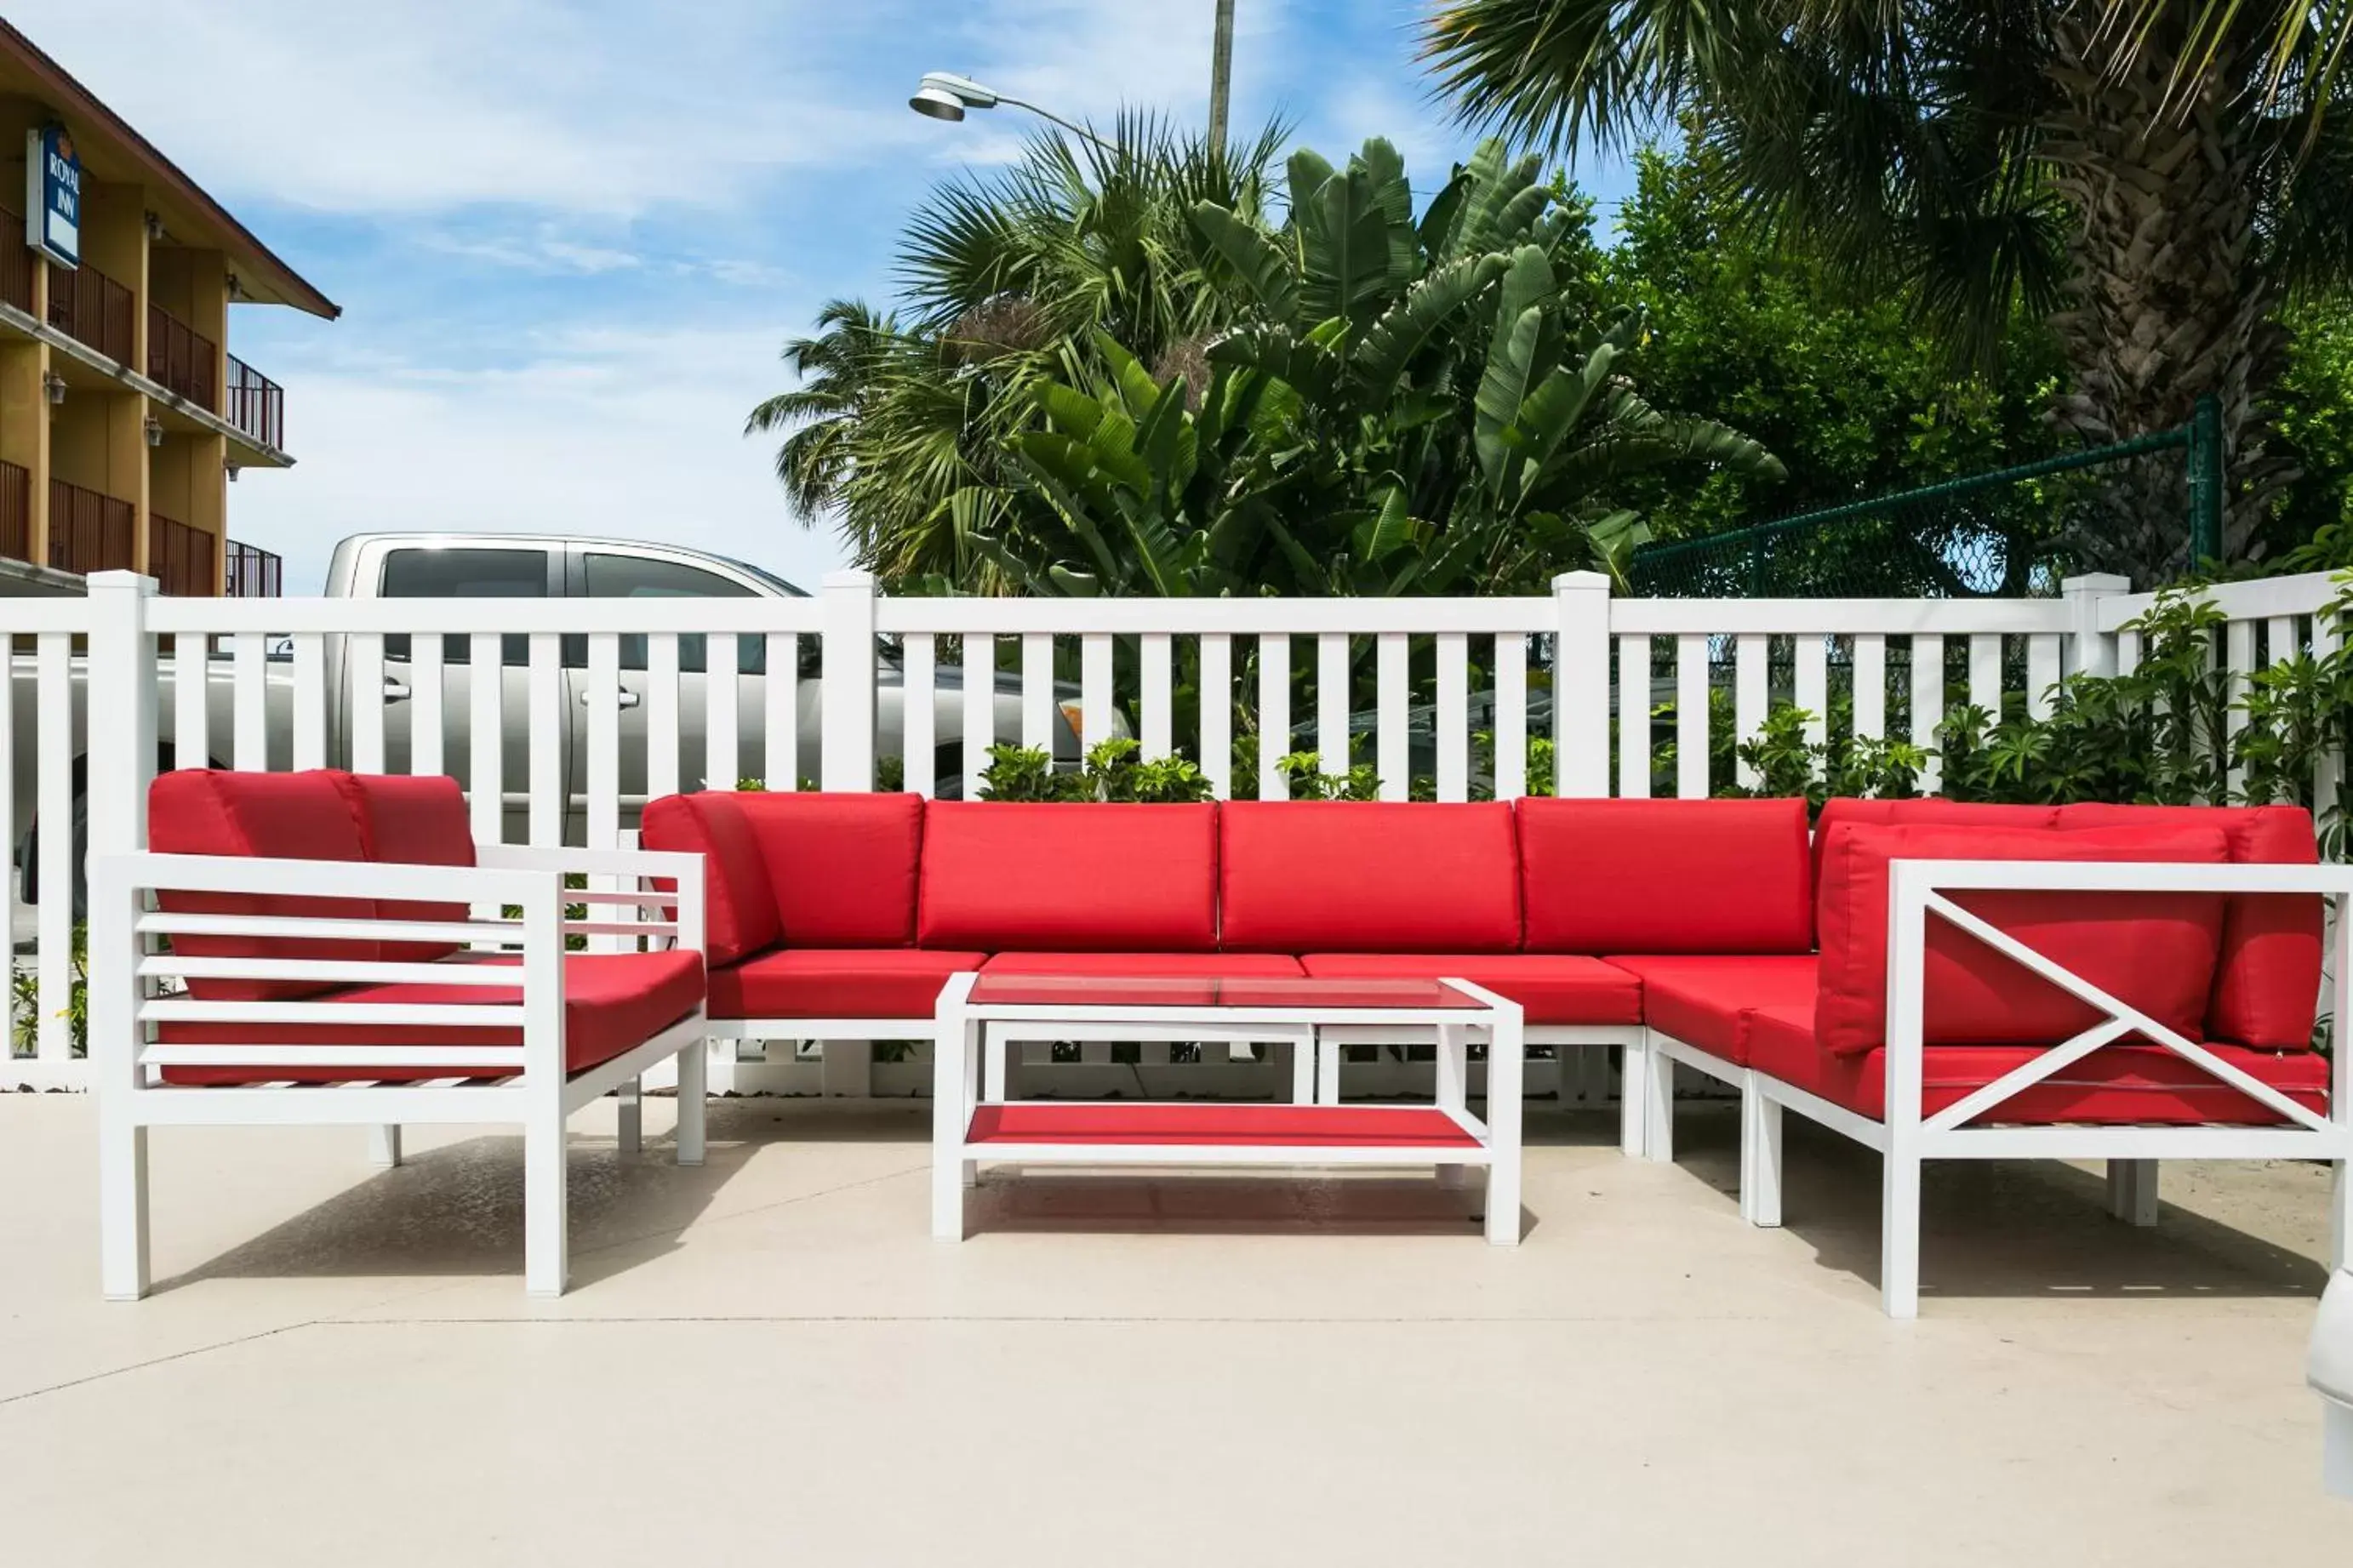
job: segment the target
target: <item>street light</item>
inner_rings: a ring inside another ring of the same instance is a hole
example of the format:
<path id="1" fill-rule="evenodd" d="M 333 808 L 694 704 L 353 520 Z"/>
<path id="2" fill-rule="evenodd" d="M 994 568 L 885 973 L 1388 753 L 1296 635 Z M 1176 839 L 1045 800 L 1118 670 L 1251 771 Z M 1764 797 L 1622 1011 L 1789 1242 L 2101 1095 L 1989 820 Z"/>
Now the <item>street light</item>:
<path id="1" fill-rule="evenodd" d="M 963 121 L 968 110 L 987 110 L 1001 104 L 1026 110 L 1107 152 L 1116 153 L 1117 149 L 1096 134 L 1037 105 L 999 93 L 967 78 L 949 73 L 934 72 L 923 75 L 917 91 L 908 100 L 911 109 L 928 117 L 950 122 Z"/>

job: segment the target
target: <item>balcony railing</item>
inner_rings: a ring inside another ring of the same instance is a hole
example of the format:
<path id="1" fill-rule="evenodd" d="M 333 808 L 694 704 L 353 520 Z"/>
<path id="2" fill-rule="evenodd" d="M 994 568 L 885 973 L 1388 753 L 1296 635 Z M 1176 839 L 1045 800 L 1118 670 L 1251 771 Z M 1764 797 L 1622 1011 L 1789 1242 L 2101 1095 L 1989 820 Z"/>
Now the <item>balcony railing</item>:
<path id="1" fill-rule="evenodd" d="M 132 503 L 57 479 L 51 479 L 48 566 L 83 574 L 98 571 L 132 569 L 135 563 L 135 509 Z"/>
<path id="2" fill-rule="evenodd" d="M 185 596 L 213 596 L 220 592 L 220 577 L 216 563 L 215 536 L 151 510 L 147 574 L 156 579 L 163 594 Z"/>
<path id="3" fill-rule="evenodd" d="M 23 242 L 26 230 L 24 216 L 5 205 L 0 205 L 0 300 L 27 313 L 31 312 L 35 258 L 31 247 Z"/>
<path id="4" fill-rule="evenodd" d="M 47 323 L 109 358 L 126 364 L 132 360 L 134 331 L 133 296 L 129 289 L 86 263 L 71 269 L 50 263 Z"/>
<path id="5" fill-rule="evenodd" d="M 283 592 L 283 560 L 279 554 L 233 540 L 227 542 L 227 571 L 224 593 L 232 597 L 280 597 Z"/>
<path id="6" fill-rule="evenodd" d="M 159 306 L 150 304 L 148 321 L 147 374 L 150 379 L 211 413 L 218 411 L 214 380 L 218 351 L 214 342 Z"/>
<path id="7" fill-rule="evenodd" d="M 232 426 L 261 445 L 275 449 L 283 449 L 283 388 L 232 354 L 228 358 L 225 405 L 219 411 Z"/>
<path id="8" fill-rule="evenodd" d="M 29 471 L 17 465 L 0 460 L 0 556 L 19 561 L 29 561 L 31 553 L 31 490 Z"/>

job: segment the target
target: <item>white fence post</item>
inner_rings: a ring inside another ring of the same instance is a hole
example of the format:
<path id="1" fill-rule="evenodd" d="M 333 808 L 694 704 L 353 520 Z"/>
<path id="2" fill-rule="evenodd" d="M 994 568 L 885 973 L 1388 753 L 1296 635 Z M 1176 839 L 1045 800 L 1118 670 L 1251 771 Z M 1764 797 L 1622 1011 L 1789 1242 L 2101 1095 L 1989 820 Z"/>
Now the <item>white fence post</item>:
<path id="1" fill-rule="evenodd" d="M 849 570 L 828 574 L 823 581 L 821 787 L 828 791 L 871 791 L 875 784 L 877 616 L 875 580 L 870 572 Z"/>
<path id="2" fill-rule="evenodd" d="M 1603 797 L 1610 794 L 1610 582 L 1603 573 L 1585 571 L 1559 574 L 1552 580 L 1556 614 L 1554 694 L 1556 794 L 1563 797 Z M 1647 713 L 1647 674 L 1641 700 Z"/>
<path id="3" fill-rule="evenodd" d="M 2129 579 L 2115 574 L 2096 574 L 2063 578 L 2062 587 L 2069 610 L 2071 645 L 2068 673 L 2112 677 L 2116 671 L 2117 662 L 2114 635 L 2099 628 L 2100 600 L 2129 592 Z"/>
<path id="4" fill-rule="evenodd" d="M 93 856 L 132 853 L 146 846 L 146 794 L 156 763 L 156 643 L 146 623 L 147 603 L 157 588 L 153 579 L 124 570 L 92 574 L 87 581 L 90 619 L 86 672 L 88 853 Z M 41 959 L 44 971 L 63 966 L 66 944 L 61 939 L 70 907 L 70 885 L 45 881 L 42 887 Z M 40 1053 L 45 1057 L 66 1055 L 66 1020 L 59 1011 L 65 986 L 52 993 L 46 972 L 43 984 Z M 120 962 L 121 954 L 93 946 L 92 962 L 104 966 Z M 68 759 L 42 757 L 44 767 L 63 767 Z M 44 824 L 47 832 L 70 831 L 68 823 Z"/>

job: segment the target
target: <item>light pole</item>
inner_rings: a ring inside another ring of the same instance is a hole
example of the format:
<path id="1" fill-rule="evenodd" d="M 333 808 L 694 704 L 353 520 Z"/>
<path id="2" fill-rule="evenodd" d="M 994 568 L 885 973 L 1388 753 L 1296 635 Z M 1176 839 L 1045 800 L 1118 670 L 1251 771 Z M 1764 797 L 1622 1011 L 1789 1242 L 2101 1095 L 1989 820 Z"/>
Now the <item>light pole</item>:
<path id="1" fill-rule="evenodd" d="M 1107 152 L 1117 152 L 1113 145 L 1090 131 L 1039 106 L 998 92 L 967 78 L 949 73 L 934 72 L 924 75 L 917 91 L 908 100 L 911 109 L 928 117 L 952 122 L 962 122 L 968 110 L 987 110 L 1001 104 L 1026 110 Z"/>
<path id="2" fill-rule="evenodd" d="M 1208 132 L 1210 148 L 1221 153 L 1227 145 L 1235 0 L 1217 0 Z"/>

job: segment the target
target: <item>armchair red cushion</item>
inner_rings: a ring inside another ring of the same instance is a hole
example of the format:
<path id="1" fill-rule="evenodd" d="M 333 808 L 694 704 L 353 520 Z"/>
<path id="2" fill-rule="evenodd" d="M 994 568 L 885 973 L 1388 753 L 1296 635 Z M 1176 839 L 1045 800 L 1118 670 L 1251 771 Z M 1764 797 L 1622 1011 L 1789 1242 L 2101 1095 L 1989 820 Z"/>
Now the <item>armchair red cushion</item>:
<path id="1" fill-rule="evenodd" d="M 2080 832 L 1848 824 L 1832 827 L 1823 854 L 1820 895 L 1821 952 L 1814 1028 L 1826 1050 L 1841 1055 L 1867 1052 L 1885 1043 L 1890 861 L 1895 858 L 2225 863 L 2227 849 L 2219 827 L 2107 829 Z M 2191 1039 L 2200 1037 L 2221 939 L 2223 899 L 2218 894 L 1981 891 L 1954 894 L 1953 900 L 2078 975 Z M 2101 1014 L 1931 912 L 1927 920 L 1925 1030 L 1929 1044 L 2052 1044 L 2095 1025 Z"/>
<path id="2" fill-rule="evenodd" d="M 1216 948 L 1216 805 L 934 801 L 926 812 L 918 935 L 923 947 L 1004 951 L 1205 952 Z"/>
<path id="3" fill-rule="evenodd" d="M 382 863 L 470 867 L 476 864 L 475 846 L 466 800 L 455 779 L 441 775 L 365 775 L 324 769 L 350 809 L 368 860 Z M 379 919 L 463 922 L 470 918 L 469 907 L 461 902 L 378 900 Z M 459 951 L 459 942 L 383 942 L 382 955 L 387 962 L 431 963 Z"/>
<path id="4" fill-rule="evenodd" d="M 734 798 L 759 847 L 785 942 L 789 946 L 864 948 L 910 945 L 914 940 L 918 862 L 923 831 L 923 797 L 913 794 L 803 792 L 746 792 Z"/>
<path id="5" fill-rule="evenodd" d="M 1526 948 L 1531 952 L 1804 953 L 1812 946 L 1813 914 L 1807 805 L 1803 800 L 1630 800 L 1527 798 L 1515 805 Z"/>
<path id="6" fill-rule="evenodd" d="M 1221 945 L 1238 951 L 1477 953 L 1515 952 L 1521 942 L 1520 881 L 1512 807 L 1504 803 L 1236 802 L 1220 808 Z"/>
<path id="7" fill-rule="evenodd" d="M 734 792 L 707 791 L 657 798 L 647 805 L 641 818 L 640 842 L 648 849 L 701 854 L 705 861 L 705 952 L 714 968 L 781 943 L 784 929 L 761 845 Z M 662 889 L 672 890 L 672 879 L 661 879 Z"/>
<path id="8" fill-rule="evenodd" d="M 910 1020 L 912 1035 L 929 1035 L 939 993 L 952 974 L 979 968 L 984 954 L 896 947 L 877 949 L 791 948 L 764 952 L 710 973 L 708 1014 L 712 1018 Z"/>
<path id="9" fill-rule="evenodd" d="M 191 768 L 160 774 L 150 788 L 148 844 L 157 853 L 363 862 L 367 857 L 358 824 L 334 780 L 323 770 L 278 774 Z M 377 905 L 366 897 L 303 897 L 174 891 L 160 894 L 161 906 L 168 912 L 357 920 L 374 920 Z M 377 962 L 382 949 L 375 940 L 331 941 L 181 933 L 173 937 L 175 952 L 191 958 L 339 959 L 356 962 Z M 203 1001 L 267 1001 L 303 999 L 338 989 L 340 982 L 200 978 L 189 982 L 192 997 Z"/>

